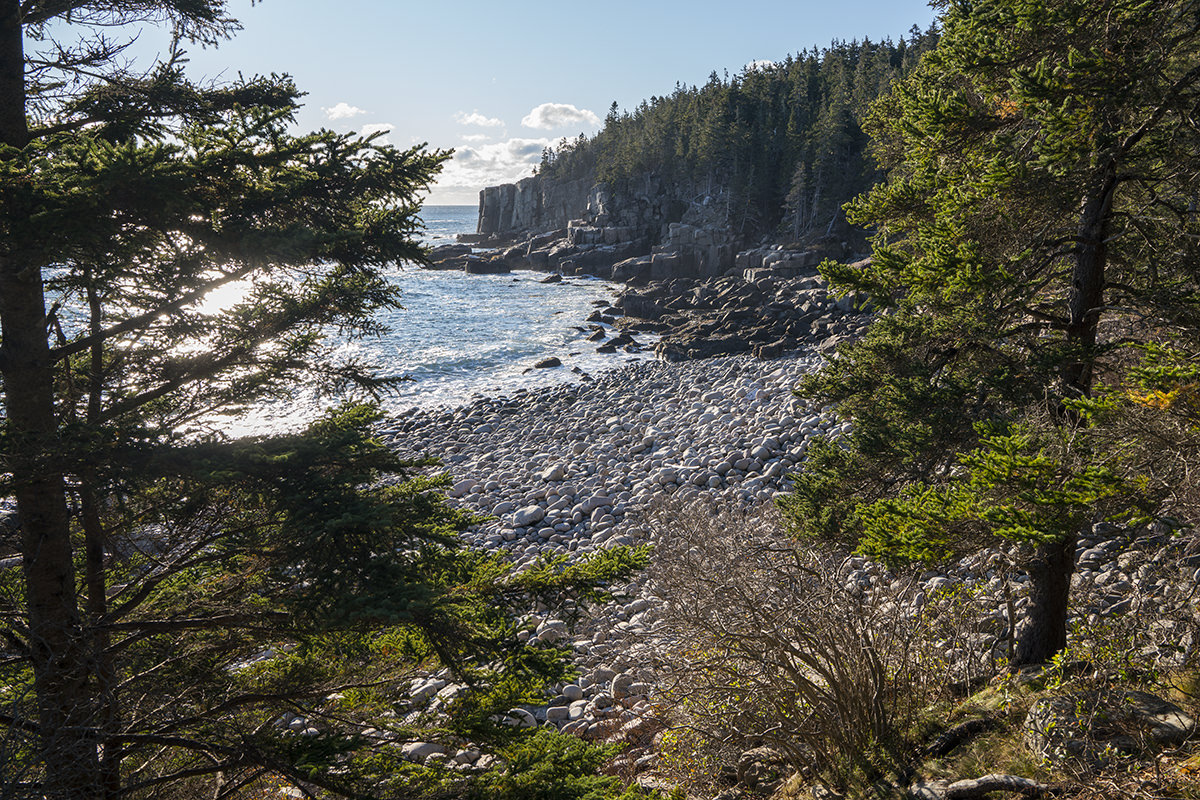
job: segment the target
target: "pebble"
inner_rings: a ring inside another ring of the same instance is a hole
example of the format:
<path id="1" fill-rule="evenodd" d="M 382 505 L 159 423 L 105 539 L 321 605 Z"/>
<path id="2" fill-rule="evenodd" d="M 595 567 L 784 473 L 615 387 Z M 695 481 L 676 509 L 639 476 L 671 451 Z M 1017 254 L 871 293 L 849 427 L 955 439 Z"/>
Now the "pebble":
<path id="1" fill-rule="evenodd" d="M 792 388 L 822 360 L 814 351 L 802 351 L 770 362 L 742 355 L 681 362 L 641 361 L 595 376 L 593 381 L 481 398 L 459 408 L 417 409 L 389 421 L 381 432 L 403 458 L 439 453 L 452 480 L 447 502 L 493 518 L 465 530 L 461 538 L 470 546 L 502 552 L 520 569 L 543 557 L 580 554 L 649 540 L 644 511 L 662 498 L 682 491 L 732 509 L 755 507 L 790 489 L 789 478 L 814 440 L 849 434 L 850 424 L 791 395 Z M 586 631 L 572 632 L 563 621 L 538 612 L 521 636 L 572 649 L 580 677 L 535 713 L 549 724 L 569 733 L 589 736 L 616 714 L 636 717 L 654 695 L 653 676 L 637 663 L 638 643 L 652 634 L 661 603 L 641 577 L 624 587 L 626 601 L 602 609 Z M 1019 612 L 1028 606 L 1029 578 L 1010 566 L 1018 551 L 1012 547 L 969 556 L 950 568 L 928 571 L 907 584 L 879 565 L 857 556 L 845 562 L 847 588 L 864 595 L 886 590 L 898 613 L 923 613 L 968 599 L 989 613 L 986 628 L 968 648 L 947 649 L 954 658 L 993 658 L 1004 650 L 1008 600 Z M 1137 613 L 1143 593 L 1169 594 L 1178 581 L 1157 568 L 1158 556 L 1130 555 L 1129 532 L 1101 524 L 1080 541 L 1072 591 L 1081 618 Z M 1184 564 L 1200 583 L 1200 558 L 1182 554 L 1161 560 L 1163 570 Z M 415 703 L 429 699 L 447 684 L 417 680 L 410 691 Z M 538 724 L 533 713 L 515 708 L 508 716 L 509 724 Z"/>

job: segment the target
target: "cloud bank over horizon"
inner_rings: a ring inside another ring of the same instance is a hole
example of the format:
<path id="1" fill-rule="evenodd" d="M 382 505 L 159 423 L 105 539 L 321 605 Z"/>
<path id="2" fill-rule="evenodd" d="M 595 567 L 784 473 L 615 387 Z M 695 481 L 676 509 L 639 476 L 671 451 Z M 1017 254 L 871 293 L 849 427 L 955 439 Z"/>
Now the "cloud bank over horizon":
<path id="1" fill-rule="evenodd" d="M 532 174 L 532 168 L 540 162 L 543 149 L 552 145 L 552 140 L 548 138 L 518 138 L 476 146 L 466 145 L 458 147 L 451 161 L 447 163 L 437 181 L 435 195 L 441 198 L 455 198 L 459 201 L 473 198 L 482 187 L 514 182 Z"/>
<path id="2" fill-rule="evenodd" d="M 558 137 L 542 136 L 510 138 L 489 142 L 489 138 L 505 136 L 505 121 L 488 117 L 475 110 L 469 113 L 460 111 L 453 116 L 459 125 L 494 129 L 491 133 L 463 133 L 451 161 L 446 164 L 433 189 L 431 202 L 463 204 L 473 202 L 481 188 L 516 181 L 531 175 L 535 166 L 540 162 L 543 149 L 554 145 Z M 603 122 L 594 112 L 566 103 L 546 102 L 535 107 L 520 120 L 523 127 L 540 131 L 552 132 L 571 127 L 597 130 Z"/>

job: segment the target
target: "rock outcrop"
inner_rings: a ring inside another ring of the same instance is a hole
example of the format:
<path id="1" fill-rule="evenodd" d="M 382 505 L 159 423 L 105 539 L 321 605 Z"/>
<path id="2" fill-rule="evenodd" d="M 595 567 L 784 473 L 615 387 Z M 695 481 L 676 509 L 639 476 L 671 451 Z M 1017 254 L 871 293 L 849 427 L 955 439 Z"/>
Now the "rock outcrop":
<path id="1" fill-rule="evenodd" d="M 727 224 L 728 204 L 719 196 L 693 192 L 692 187 L 666 186 L 654 176 L 650 175 L 614 190 L 604 183 L 590 184 L 587 179 L 561 182 L 536 176 L 511 184 L 485 188 L 481 193 L 477 234 L 462 237 L 463 241 L 496 247 L 508 246 L 503 255 L 512 267 L 557 271 L 567 274 L 585 273 L 610 278 L 614 264 L 643 256 L 654 269 L 654 278 L 716 276 L 733 269 L 740 243 Z M 637 270 L 625 270 L 635 278 Z"/>
<path id="2" fill-rule="evenodd" d="M 800 278 L 763 277 L 752 283 L 735 276 L 703 280 L 676 279 L 651 283 L 642 288 L 628 290 L 615 304 L 627 316 L 626 327 L 662 333 L 655 350 L 664 360 L 675 361 L 747 352 L 762 358 L 773 358 L 802 346 L 834 347 L 841 340 L 859 333 L 868 320 L 850 298 L 838 299 L 828 294 L 819 275 Z"/>
<path id="3" fill-rule="evenodd" d="M 460 236 L 461 241 L 492 248 L 509 268 L 541 270 L 566 275 L 585 274 L 635 285 L 678 279 L 705 279 L 737 275 L 752 283 L 764 279 L 791 279 L 815 274 L 816 266 L 826 258 L 845 260 L 851 256 L 848 245 L 836 237 L 801 243 L 758 243 L 748 248 L 729 225 L 729 203 L 722 193 L 693 192 L 694 186 L 663 185 L 659 179 L 649 175 L 616 190 L 603 183 L 589 185 L 586 179 L 562 182 L 536 176 L 511 184 L 486 188 L 480 195 L 478 234 Z M 448 250 L 436 253 L 437 268 L 465 268 L 472 255 Z"/>
<path id="4" fill-rule="evenodd" d="M 502 235 L 530 231 L 542 231 L 565 228 L 570 220 L 585 216 L 593 183 L 587 179 L 565 182 L 543 180 L 540 176 L 533 176 L 512 184 L 488 187 L 480 192 L 478 234 L 487 235 Z"/>

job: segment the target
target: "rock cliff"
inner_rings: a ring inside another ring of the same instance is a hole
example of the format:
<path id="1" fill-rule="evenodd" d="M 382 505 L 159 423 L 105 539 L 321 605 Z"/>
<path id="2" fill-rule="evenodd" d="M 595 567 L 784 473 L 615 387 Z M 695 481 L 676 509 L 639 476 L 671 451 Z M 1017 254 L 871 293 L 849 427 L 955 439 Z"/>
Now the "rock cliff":
<path id="1" fill-rule="evenodd" d="M 571 220 L 581 218 L 586 214 L 592 189 L 592 181 L 585 179 L 563 182 L 543 180 L 540 176 L 534 176 L 512 184 L 488 187 L 480 192 L 479 213 L 477 233 L 483 235 L 509 235 L 524 232 L 538 232 L 565 228 Z"/>
<path id="2" fill-rule="evenodd" d="M 735 256 L 742 244 L 727 225 L 727 208 L 722 196 L 696 192 L 692 186 L 666 185 L 649 173 L 614 190 L 585 178 L 562 182 L 535 175 L 520 182 L 485 188 L 480 194 L 477 234 L 463 239 L 491 246 L 511 245 L 502 257 L 509 266 L 551 270 L 571 274 L 583 272 L 609 278 L 614 264 L 636 258 L 654 259 L 656 277 L 699 277 L 720 275 L 736 267 Z M 631 276 L 640 270 L 627 270 Z"/>
<path id="3" fill-rule="evenodd" d="M 478 233 L 459 239 L 488 249 L 479 253 L 464 245 L 438 248 L 431 258 L 433 269 L 460 269 L 474 273 L 502 272 L 514 269 L 538 269 L 568 275 L 586 274 L 633 284 L 680 279 L 700 280 L 735 275 L 748 281 L 814 275 L 817 264 L 824 258 L 844 259 L 854 254 L 848 245 L 835 237 L 804 243 L 747 242 L 730 226 L 729 197 L 725 189 L 668 183 L 649 173 L 616 188 L 584 178 L 566 181 L 534 176 L 512 184 L 489 187 L 480 192 Z"/>

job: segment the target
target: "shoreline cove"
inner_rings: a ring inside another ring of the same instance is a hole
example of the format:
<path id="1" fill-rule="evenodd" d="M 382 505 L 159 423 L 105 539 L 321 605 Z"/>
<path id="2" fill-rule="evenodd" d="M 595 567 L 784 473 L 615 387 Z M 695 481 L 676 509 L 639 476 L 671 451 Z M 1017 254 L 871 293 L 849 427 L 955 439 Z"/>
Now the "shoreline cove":
<path id="1" fill-rule="evenodd" d="M 783 473 L 801 460 L 812 436 L 849 431 L 849 426 L 810 408 L 789 393 L 799 378 L 821 362 L 816 351 L 798 351 L 780 359 L 764 360 L 742 355 L 677 362 L 644 361 L 604 372 L 593 381 L 518 391 L 513 396 L 484 398 L 456 408 L 415 408 L 384 419 L 379 432 L 405 458 L 442 453 L 443 468 L 455 481 L 448 494 L 455 503 L 500 518 L 465 535 L 469 543 L 515 551 L 527 539 L 521 554 L 590 551 L 587 541 L 568 547 L 568 538 L 614 531 L 659 492 L 704 493 L 743 504 L 765 502 L 783 487 Z M 555 495 L 560 498 L 589 491 L 594 499 L 587 518 L 572 522 L 566 530 L 555 530 L 572 518 L 571 506 L 551 510 L 537 521 L 521 524 L 515 511 Z M 612 509 L 611 521 L 591 513 L 604 506 Z M 597 505 L 604 496 L 614 501 Z"/>

